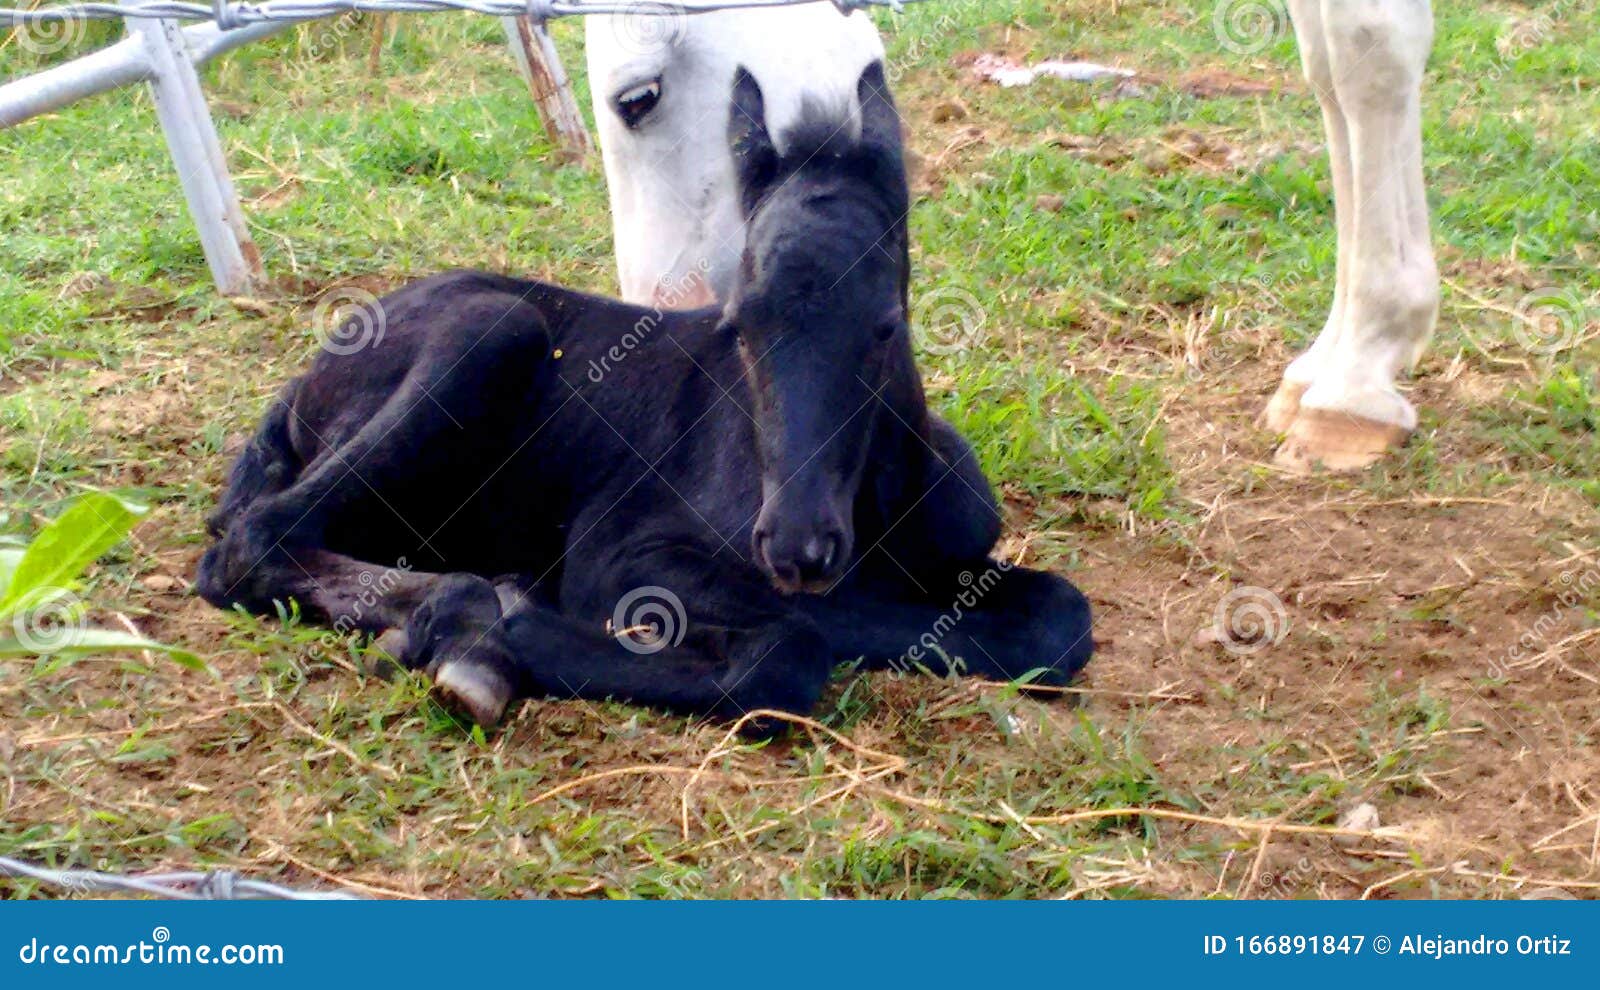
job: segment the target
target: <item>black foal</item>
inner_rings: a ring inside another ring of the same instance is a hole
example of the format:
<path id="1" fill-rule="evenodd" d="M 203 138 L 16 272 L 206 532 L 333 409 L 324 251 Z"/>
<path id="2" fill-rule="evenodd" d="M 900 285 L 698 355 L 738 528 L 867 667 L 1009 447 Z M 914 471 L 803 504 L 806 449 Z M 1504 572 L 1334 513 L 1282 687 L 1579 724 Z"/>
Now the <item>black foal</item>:
<path id="1" fill-rule="evenodd" d="M 877 64 L 859 80 L 859 138 L 848 117 L 809 109 L 778 150 L 766 128 L 760 87 L 741 69 L 735 81 L 729 131 L 749 231 L 739 281 L 723 309 L 660 313 L 535 282 L 470 271 L 433 276 L 383 298 L 368 319 L 383 321 L 381 344 L 355 355 L 324 354 L 282 393 L 230 475 L 197 583 L 208 602 L 270 613 L 275 603 L 296 599 L 309 617 L 345 628 L 403 629 L 401 662 L 431 672 L 440 698 L 479 722 L 493 725 L 517 696 L 609 697 L 727 718 L 758 708 L 808 712 L 837 662 L 907 663 L 1062 686 L 1090 659 L 1090 610 L 1065 579 L 990 560 L 1000 527 L 995 500 L 968 444 L 926 409 L 907 334 L 908 204 L 898 117 Z"/>

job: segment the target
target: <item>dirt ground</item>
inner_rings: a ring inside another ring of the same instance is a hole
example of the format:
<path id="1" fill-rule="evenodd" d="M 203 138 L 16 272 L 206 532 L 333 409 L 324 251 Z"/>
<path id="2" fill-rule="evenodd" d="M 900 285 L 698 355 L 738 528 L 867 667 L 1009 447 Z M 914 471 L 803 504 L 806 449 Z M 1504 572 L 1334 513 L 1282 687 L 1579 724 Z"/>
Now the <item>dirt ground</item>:
<path id="1" fill-rule="evenodd" d="M 361 672 L 361 658 L 306 631 L 290 639 L 293 674 L 264 665 L 260 628 L 244 628 L 192 597 L 189 582 L 199 555 L 197 507 L 166 505 L 138 533 L 125 596 L 143 631 L 181 642 L 213 659 L 215 679 L 159 663 L 90 663 L 1 686 L 7 818 L 48 834 L 69 823 L 149 866 L 189 861 L 183 845 L 288 882 L 337 883 L 384 897 L 474 893 L 493 883 L 506 853 L 537 856 L 533 838 L 512 826 L 522 809 L 557 801 L 586 818 L 613 809 L 674 841 L 667 859 L 699 863 L 736 837 L 753 857 L 723 880 L 723 893 L 782 894 L 783 873 L 806 854 L 761 844 L 793 830 L 819 844 L 843 822 L 870 840 L 916 821 L 1014 820 L 1029 847 L 1060 850 L 1074 881 L 1059 893 L 1188 896 L 1525 896 L 1540 890 L 1590 897 L 1600 889 L 1600 786 L 1595 773 L 1597 632 L 1576 617 L 1571 593 L 1600 594 L 1594 509 L 1573 492 L 1523 482 L 1486 497 L 1398 495 L 1361 477 L 1301 479 L 1270 468 L 1271 441 L 1251 421 L 1272 386 L 1265 372 L 1246 387 L 1185 389 L 1166 409 L 1169 452 L 1200 521 L 1179 531 L 1141 522 L 1075 527 L 1076 579 L 1097 607 L 1099 653 L 1072 704 L 1013 699 L 998 687 L 879 674 L 837 688 L 834 714 L 863 706 L 838 732 L 813 722 L 768 750 L 746 749 L 722 727 L 640 714 L 623 706 L 530 701 L 506 730 L 475 747 L 412 686 L 388 686 Z M 1150 800 L 1017 809 L 950 784 L 950 750 L 1009 775 L 1051 772 L 1055 741 L 1081 720 L 1136 736 L 1145 785 Z M 172 382 L 140 390 L 137 368 L 89 384 L 90 422 L 112 442 L 176 451 L 205 419 L 205 398 Z M 401 871 L 382 854 L 316 835 L 357 781 L 387 793 L 389 844 L 510 829 L 445 870 L 427 856 Z M 1488 384 L 1437 366 L 1416 396 L 1450 422 Z M 152 485 L 188 468 L 161 456 L 109 467 L 112 482 Z M 540 768 L 541 791 L 508 811 L 486 793 L 518 768 Z M 541 891 L 583 895 L 631 887 L 605 870 L 580 869 Z M 1376 836 L 1339 838 L 1327 829 L 1361 803 L 1377 810 Z M 1253 588 L 1280 604 L 1218 618 L 1218 603 L 1231 588 Z M 392 793 L 404 781 L 459 788 L 443 810 Z M 1004 548 L 1024 561 L 1052 533 L 1018 526 Z M 226 456 L 200 461 L 206 483 L 219 482 Z M 1036 509 L 1014 497 L 1012 516 L 1026 521 Z M 1535 629 L 1535 642 L 1511 658 L 1520 637 Z M 1237 624 L 1229 642 L 1218 641 L 1219 622 Z M 395 737 L 426 729 L 409 747 Z M 1087 823 L 1093 840 L 1070 840 Z"/>

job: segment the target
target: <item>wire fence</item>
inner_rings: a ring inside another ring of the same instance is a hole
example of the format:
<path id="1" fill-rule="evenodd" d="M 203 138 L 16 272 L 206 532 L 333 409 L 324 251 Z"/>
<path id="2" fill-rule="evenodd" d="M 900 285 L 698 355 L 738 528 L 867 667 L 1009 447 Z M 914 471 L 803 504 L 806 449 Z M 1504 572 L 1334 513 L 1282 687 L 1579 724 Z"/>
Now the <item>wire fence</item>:
<path id="1" fill-rule="evenodd" d="M 15 79 L 0 81 L 0 131 L 121 86 L 147 83 L 213 280 L 223 295 L 245 295 L 265 279 L 259 252 L 252 241 L 196 67 L 225 52 L 305 22 L 363 14 L 466 12 L 499 18 L 553 145 L 569 158 L 584 158 L 593 147 L 546 22 L 563 16 L 610 15 L 637 26 L 667 21 L 675 38 L 689 16 L 738 9 L 753 10 L 828 3 L 845 14 L 868 7 L 899 9 L 918 0 L 265 0 L 256 4 L 231 0 L 113 0 L 109 2 L 70 2 L 30 8 L 0 7 L 0 26 L 13 28 L 23 48 L 38 55 L 53 55 L 83 38 L 83 24 L 90 20 L 124 20 L 127 35 L 115 44 Z"/>
<path id="2" fill-rule="evenodd" d="M 146 874 L 131 876 L 91 870 L 55 870 L 0 856 L 0 876 L 32 879 L 63 894 L 109 893 L 130 893 L 175 900 L 231 900 L 254 899 L 287 900 L 343 900 L 360 899 L 356 895 L 339 891 L 300 891 L 275 884 L 243 877 L 232 871 L 180 872 Z"/>
<path id="3" fill-rule="evenodd" d="M 267 0 L 261 3 L 236 3 L 219 0 L 211 4 L 163 0 L 135 5 L 101 2 L 70 3 L 32 9 L 0 8 L 0 24 L 33 24 L 92 19 L 150 18 L 183 21 L 213 21 L 224 30 L 260 22 L 313 20 L 348 13 L 419 13 L 462 11 L 498 17 L 523 16 L 541 21 L 567 16 L 610 14 L 637 16 L 677 16 L 727 10 L 792 6 L 819 0 Z M 897 11 L 907 4 L 924 0 L 826 0 L 845 13 L 871 7 L 887 7 Z"/>

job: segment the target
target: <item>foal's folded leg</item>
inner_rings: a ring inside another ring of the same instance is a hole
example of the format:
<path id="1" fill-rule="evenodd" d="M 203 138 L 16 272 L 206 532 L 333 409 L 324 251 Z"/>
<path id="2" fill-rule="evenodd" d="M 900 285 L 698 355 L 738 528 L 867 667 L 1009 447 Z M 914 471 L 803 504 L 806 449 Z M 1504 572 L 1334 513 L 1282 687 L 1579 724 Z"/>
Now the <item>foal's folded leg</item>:
<path id="1" fill-rule="evenodd" d="M 1049 573 L 984 559 L 944 577 L 919 575 L 923 587 L 915 587 L 904 574 L 876 579 L 869 574 L 826 595 L 798 597 L 795 604 L 825 631 L 839 661 L 862 660 L 867 667 L 925 667 L 938 673 L 949 669 L 949 661 L 958 661 L 961 672 L 999 680 L 1027 679 L 1030 684 L 1064 687 L 1090 659 L 1092 649 L 1090 609 L 1084 596 L 1066 580 Z"/>
<path id="2" fill-rule="evenodd" d="M 196 581 L 201 596 L 221 609 L 238 605 L 258 614 L 271 613 L 274 604 L 296 600 L 313 620 L 338 623 L 364 602 L 368 606 L 352 624 L 362 629 L 381 629 L 401 623 L 426 592 L 434 575 L 412 572 L 406 557 L 417 549 L 397 545 L 393 560 L 366 563 L 328 550 L 328 531 L 332 520 L 388 511 L 380 491 L 405 481 L 414 458 L 451 426 L 443 410 L 415 400 L 411 389 L 401 389 L 349 439 L 325 451 L 293 484 L 280 491 L 261 495 L 233 515 L 220 539 L 203 555 Z"/>
<path id="3" fill-rule="evenodd" d="M 496 724 L 513 698 L 542 696 L 621 700 L 686 713 L 733 720 L 758 709 L 808 713 L 824 688 L 832 663 L 827 641 L 813 623 L 780 604 L 765 582 L 730 582 L 697 595 L 686 593 L 683 613 L 648 631 L 607 629 L 617 594 L 602 608 L 579 608 L 581 618 L 528 598 L 504 610 L 504 596 L 486 579 L 457 574 L 442 578 L 408 625 L 406 665 L 431 671 L 441 701 L 485 726 Z M 746 726 L 754 734 L 771 734 L 782 721 L 755 719 Z"/>

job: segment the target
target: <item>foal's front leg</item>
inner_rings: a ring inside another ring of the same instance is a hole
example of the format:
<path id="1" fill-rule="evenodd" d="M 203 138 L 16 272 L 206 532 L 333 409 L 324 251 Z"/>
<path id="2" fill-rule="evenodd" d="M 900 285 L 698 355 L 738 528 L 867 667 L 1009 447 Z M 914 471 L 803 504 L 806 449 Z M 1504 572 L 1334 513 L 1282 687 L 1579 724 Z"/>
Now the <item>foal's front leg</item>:
<path id="1" fill-rule="evenodd" d="M 909 486 L 903 508 L 886 512 L 884 534 L 864 547 L 846 582 L 825 595 L 797 597 L 795 604 L 825 631 L 839 661 L 862 660 L 870 667 L 918 665 L 941 671 L 957 659 L 963 671 L 1001 680 L 1032 676 L 1036 683 L 1063 686 L 1089 661 L 1092 649 L 1090 610 L 1082 594 L 1063 578 L 997 561 L 989 556 L 1001 532 L 1000 511 L 971 446 L 948 424 L 934 417 L 931 421 L 920 476 Z"/>
<path id="2" fill-rule="evenodd" d="M 440 700 L 483 726 L 494 726 L 514 698 L 541 696 L 621 700 L 691 714 L 733 719 L 759 709 L 807 713 L 819 697 L 832 667 L 828 642 L 814 624 L 782 601 L 760 575 L 687 545 L 636 552 L 625 548 L 600 560 L 568 561 L 560 610 L 531 598 L 508 599 L 504 589 L 467 574 L 442 578 L 408 625 L 405 664 L 431 671 Z M 776 730 L 779 724 L 756 719 L 747 728 L 760 735 Z M 625 608 L 640 601 L 640 592 L 650 595 L 649 607 Z"/>
<path id="3" fill-rule="evenodd" d="M 1082 594 L 1066 580 L 1049 573 L 988 559 L 974 562 L 951 576 L 889 574 L 887 570 L 824 595 L 799 599 L 796 604 L 825 631 L 838 661 L 860 660 L 867 668 L 927 668 L 939 674 L 951 670 L 996 680 L 1022 680 L 1043 686 L 1064 687 L 1089 661 L 1092 651 L 1090 607 Z"/>

